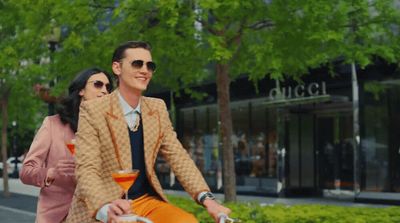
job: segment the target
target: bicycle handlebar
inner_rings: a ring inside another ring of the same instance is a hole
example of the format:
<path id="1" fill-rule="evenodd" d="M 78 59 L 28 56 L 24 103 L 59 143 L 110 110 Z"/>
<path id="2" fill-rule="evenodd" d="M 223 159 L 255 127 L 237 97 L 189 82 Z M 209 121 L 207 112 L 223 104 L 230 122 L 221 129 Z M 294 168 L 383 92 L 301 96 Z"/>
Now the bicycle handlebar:
<path id="1" fill-rule="evenodd" d="M 142 217 L 137 217 L 137 221 L 139 222 L 148 223 L 153 223 L 153 222 L 146 218 Z"/>
<path id="2" fill-rule="evenodd" d="M 217 222 L 222 223 L 228 223 L 226 222 L 235 223 L 240 223 L 241 221 L 240 219 L 236 219 L 230 218 L 227 214 L 223 213 L 219 213 L 218 216 L 219 221 Z"/>
<path id="3" fill-rule="evenodd" d="M 227 222 L 234 223 L 240 223 L 241 221 L 242 220 L 230 218 L 229 216 L 224 213 L 219 213 L 218 215 L 219 223 L 229 223 Z M 147 223 L 153 223 L 152 221 L 144 217 L 136 216 L 130 216 L 129 219 L 129 221 L 133 221 Z M 124 222 L 123 218 L 122 221 L 123 222 Z"/>
<path id="4" fill-rule="evenodd" d="M 138 222 L 149 223 L 153 223 L 152 221 L 144 217 L 141 217 L 136 215 L 134 216 L 129 216 L 128 219 L 120 218 L 121 220 L 117 222 Z"/>

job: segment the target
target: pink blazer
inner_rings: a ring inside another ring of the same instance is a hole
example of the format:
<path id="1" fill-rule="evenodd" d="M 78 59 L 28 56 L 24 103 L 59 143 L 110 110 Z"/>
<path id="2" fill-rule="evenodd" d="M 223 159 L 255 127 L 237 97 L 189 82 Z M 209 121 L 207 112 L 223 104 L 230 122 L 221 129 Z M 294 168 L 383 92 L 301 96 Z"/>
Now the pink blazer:
<path id="1" fill-rule="evenodd" d="M 68 213 L 71 204 L 72 198 L 76 185 L 75 176 L 57 176 L 51 185 L 45 187 L 45 182 L 47 171 L 50 167 L 55 167 L 59 159 L 73 159 L 64 142 L 70 141 L 75 135 L 68 125 L 64 125 L 61 121 L 59 115 L 53 115 L 45 118 L 32 143 L 29 151 L 24 160 L 22 168 L 20 172 L 20 180 L 25 184 L 33 185 L 41 188 L 37 208 L 36 223 L 57 223 L 62 222 Z"/>

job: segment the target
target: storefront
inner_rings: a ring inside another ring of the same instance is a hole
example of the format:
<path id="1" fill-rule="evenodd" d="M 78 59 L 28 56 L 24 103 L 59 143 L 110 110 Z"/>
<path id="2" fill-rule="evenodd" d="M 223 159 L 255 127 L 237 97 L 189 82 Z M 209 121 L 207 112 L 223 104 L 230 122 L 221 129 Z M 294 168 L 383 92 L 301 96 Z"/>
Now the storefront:
<path id="1" fill-rule="evenodd" d="M 400 189 L 400 131 L 396 129 L 400 126 L 400 79 L 398 71 L 392 68 L 364 70 L 359 72 L 360 114 L 360 140 L 359 146 L 355 143 L 351 78 L 350 69 L 342 67 L 339 75 L 332 76 L 322 69 L 303 79 L 302 83 L 291 81 L 278 82 L 270 80 L 261 80 L 258 93 L 251 89 L 251 84 L 243 80 L 232 83 L 232 98 L 231 107 L 233 123 L 233 134 L 231 138 L 234 150 L 238 193 L 253 194 L 262 194 L 276 196 L 349 196 L 359 200 L 385 200 L 389 198 L 395 202 L 400 202 L 400 196 L 396 194 Z M 209 90 L 209 95 L 214 96 L 205 103 L 194 103 L 190 100 L 176 99 L 176 125 L 179 138 L 192 157 L 213 190 L 222 190 L 221 147 L 218 136 L 218 110 L 213 90 Z M 170 177 L 168 168 L 160 161 L 160 165 L 163 169 L 164 186 L 175 186 L 174 178 Z"/>

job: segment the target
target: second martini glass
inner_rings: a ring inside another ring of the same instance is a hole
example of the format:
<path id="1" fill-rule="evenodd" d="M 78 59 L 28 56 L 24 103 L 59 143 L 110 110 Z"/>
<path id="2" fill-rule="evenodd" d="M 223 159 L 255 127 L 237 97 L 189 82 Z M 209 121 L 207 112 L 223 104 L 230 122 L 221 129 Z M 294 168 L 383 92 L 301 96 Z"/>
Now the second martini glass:
<path id="1" fill-rule="evenodd" d="M 70 141 L 66 142 L 66 145 L 68 149 L 73 156 L 75 155 L 75 139 L 71 139 Z"/>

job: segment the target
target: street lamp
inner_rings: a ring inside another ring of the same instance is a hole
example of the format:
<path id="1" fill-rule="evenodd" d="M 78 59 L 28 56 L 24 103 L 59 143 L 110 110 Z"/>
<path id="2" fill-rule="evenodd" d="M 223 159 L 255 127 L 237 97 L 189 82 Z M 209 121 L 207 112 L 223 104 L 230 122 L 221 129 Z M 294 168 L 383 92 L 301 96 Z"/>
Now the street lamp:
<path id="1" fill-rule="evenodd" d="M 12 178 L 18 178 L 19 176 L 18 164 L 19 160 L 18 159 L 17 142 L 17 121 L 12 121 L 13 133 L 13 146 L 12 144 L 14 159 L 14 169 L 11 175 Z"/>
<path id="2" fill-rule="evenodd" d="M 52 64 L 53 60 L 53 54 L 57 48 L 58 44 L 58 42 L 50 40 L 48 41 L 48 45 L 50 52 L 50 61 Z M 48 115 L 50 116 L 55 114 L 55 103 L 53 102 L 48 102 Z M 49 83 L 49 91 L 54 85 L 54 79 L 52 79 Z M 52 70 L 50 67 L 50 72 L 52 72 Z"/>
<path id="3" fill-rule="evenodd" d="M 60 39 L 61 33 L 61 28 L 56 26 L 56 22 L 53 18 L 51 21 L 51 33 L 47 36 L 46 40 L 47 38 L 48 47 L 50 51 L 50 63 L 51 63 L 53 63 L 53 56 L 54 52 L 58 49 L 58 44 Z M 55 103 L 51 101 L 49 101 L 48 104 L 48 115 L 54 115 L 55 113 Z M 49 83 L 49 90 L 54 86 L 55 82 L 55 81 L 53 78 Z M 50 68 L 49 71 L 53 73 L 53 69 L 51 69 L 51 64 L 50 64 Z"/>

